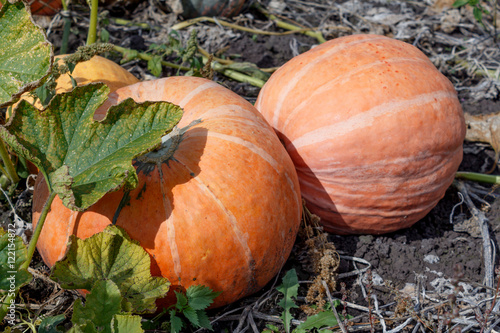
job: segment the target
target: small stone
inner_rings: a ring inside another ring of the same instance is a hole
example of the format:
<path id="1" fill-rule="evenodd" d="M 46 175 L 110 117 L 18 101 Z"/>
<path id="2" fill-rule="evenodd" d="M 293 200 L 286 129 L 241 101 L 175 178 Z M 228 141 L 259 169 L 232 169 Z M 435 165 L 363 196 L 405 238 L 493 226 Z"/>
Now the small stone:
<path id="1" fill-rule="evenodd" d="M 423 260 L 428 263 L 433 264 L 438 263 L 440 260 L 441 259 L 437 256 L 433 254 L 429 254 L 425 256 Z"/>

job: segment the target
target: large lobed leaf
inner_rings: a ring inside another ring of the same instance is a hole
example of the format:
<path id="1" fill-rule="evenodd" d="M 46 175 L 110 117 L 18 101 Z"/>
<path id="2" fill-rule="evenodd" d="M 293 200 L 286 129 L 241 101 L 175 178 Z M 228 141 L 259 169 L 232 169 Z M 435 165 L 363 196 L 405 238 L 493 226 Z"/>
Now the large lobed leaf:
<path id="1" fill-rule="evenodd" d="M 116 226 L 110 225 L 104 231 L 84 240 L 79 239 L 72 235 L 70 246 L 65 258 L 60 261 L 56 262 L 51 277 L 66 289 L 83 289 L 90 290 L 98 280 L 112 280 L 119 289 L 122 297 L 126 300 L 129 311 L 136 313 L 149 312 L 154 311 L 156 298 L 163 297 L 168 291 L 170 283 L 162 277 L 151 277 L 150 268 L 150 257 L 142 247 L 137 242 L 132 240 L 123 230 Z"/>
<path id="2" fill-rule="evenodd" d="M 0 295 L 10 293 L 31 281 L 32 275 L 25 269 L 20 269 L 20 267 L 27 259 L 27 248 L 20 237 L 11 232 L 5 232 L 1 227 L 0 229 Z"/>
<path id="3" fill-rule="evenodd" d="M 30 14 L 26 9 L 24 3 L 20 1 L 14 4 L 10 4 L 8 0 L 0 11 L 0 107 L 6 105 L 26 91 L 31 89 L 39 85 L 41 79 L 49 74 L 52 56 L 52 49 L 51 45 L 47 40 L 42 30 L 33 23 Z"/>
<path id="4" fill-rule="evenodd" d="M 151 150 L 160 144 L 162 136 L 173 128 L 182 116 L 182 108 L 166 102 L 156 102 L 135 103 L 132 99 L 128 99 L 117 105 L 110 108 L 105 119 L 98 121 L 93 120 L 94 113 L 107 98 L 109 88 L 102 84 L 92 84 L 75 88 L 72 92 L 56 95 L 45 112 L 41 112 L 25 101 L 21 101 L 15 110 L 14 115 L 6 127 L 0 127 L 0 136 L 21 156 L 33 162 L 44 175 L 51 190 L 58 194 L 65 206 L 73 210 L 84 210 L 93 204 L 105 194 L 122 186 L 133 188 L 137 183 L 137 176 L 132 163 L 132 159 Z"/>

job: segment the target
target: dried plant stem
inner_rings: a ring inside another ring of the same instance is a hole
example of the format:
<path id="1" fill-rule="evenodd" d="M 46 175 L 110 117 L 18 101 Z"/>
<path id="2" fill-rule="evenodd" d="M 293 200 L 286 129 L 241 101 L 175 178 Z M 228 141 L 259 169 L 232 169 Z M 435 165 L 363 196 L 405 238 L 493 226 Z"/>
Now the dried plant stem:
<path id="1" fill-rule="evenodd" d="M 321 43 L 326 41 L 321 34 L 322 33 L 306 28 L 302 28 L 280 21 L 275 21 L 279 27 L 288 30 L 287 32 L 275 32 L 256 29 L 241 26 L 237 24 L 231 23 L 223 20 L 210 17 L 203 16 L 192 19 L 178 23 L 172 26 L 171 29 L 176 30 L 180 30 L 200 22 L 209 22 L 223 26 L 233 29 L 247 32 L 255 34 L 281 36 L 296 33 L 302 33 L 315 38 Z"/>
<path id="2" fill-rule="evenodd" d="M 336 309 L 327 283 L 325 282 L 327 281 L 322 280 L 322 284 L 325 289 L 327 297 L 331 306 L 333 312 L 337 320 L 337 322 L 340 328 L 343 333 L 347 333 L 347 331 Z"/>
<path id="3" fill-rule="evenodd" d="M 493 255 L 490 236 L 489 233 L 489 223 L 488 219 L 483 212 L 476 208 L 470 197 L 469 193 L 466 186 L 463 182 L 456 182 L 457 187 L 464 197 L 465 203 L 466 203 L 474 218 L 478 223 L 480 227 L 481 233 L 483 240 L 483 255 L 485 270 L 484 284 L 489 288 L 494 288 L 493 287 L 494 272 L 493 267 Z M 488 289 L 488 294 L 492 295 L 491 294 L 491 290 Z"/>
<path id="4" fill-rule="evenodd" d="M 255 4 L 256 8 L 263 14 L 271 20 L 276 23 L 277 26 L 284 29 L 294 32 L 300 32 L 306 35 L 314 38 L 320 43 L 327 42 L 320 31 L 302 28 L 279 19 L 274 15 L 270 13 L 261 6 L 259 4 Z"/>

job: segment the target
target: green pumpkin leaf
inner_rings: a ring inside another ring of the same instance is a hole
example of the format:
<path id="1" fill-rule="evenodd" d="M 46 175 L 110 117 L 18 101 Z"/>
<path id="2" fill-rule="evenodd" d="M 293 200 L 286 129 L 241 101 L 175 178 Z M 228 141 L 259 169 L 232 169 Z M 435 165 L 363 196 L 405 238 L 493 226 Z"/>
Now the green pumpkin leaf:
<path id="1" fill-rule="evenodd" d="M 77 325 L 75 325 L 67 332 L 70 333 L 99 333 L 95 327 L 95 326 L 90 320 L 86 320 L 85 323 Z M 80 299 L 79 301 L 78 299 L 76 302 L 75 300 L 75 305 L 77 302 L 81 303 Z"/>
<path id="2" fill-rule="evenodd" d="M 147 67 L 154 76 L 158 77 L 161 75 L 162 71 L 162 63 L 161 65 L 162 58 L 159 56 L 153 56 L 148 62 Z"/>
<path id="3" fill-rule="evenodd" d="M 96 281 L 107 279 L 114 282 L 118 287 L 122 296 L 127 302 L 127 310 L 136 313 L 151 312 L 155 310 L 155 300 L 160 297 L 164 297 L 168 290 L 170 284 L 167 279 L 160 277 L 151 277 L 150 268 L 150 257 L 137 241 L 133 241 L 122 229 L 116 226 L 110 225 L 102 232 L 96 234 L 89 238 L 82 240 L 72 236 L 67 254 L 63 260 L 56 262 L 51 278 L 58 282 L 64 289 L 83 289 L 90 290 Z"/>
<path id="4" fill-rule="evenodd" d="M 0 276 L 2 277 L 0 280 L 0 295 L 11 293 L 18 289 L 23 285 L 29 283 L 33 276 L 25 269 L 20 269 L 20 267 L 27 259 L 27 249 L 21 238 L 13 233 L 15 232 L 6 232 L 0 227 Z"/>
<path id="5" fill-rule="evenodd" d="M 283 278 L 281 285 L 276 288 L 278 292 L 282 293 L 283 297 L 277 305 L 281 306 L 284 310 L 280 317 L 283 321 L 286 333 L 290 332 L 291 321 L 293 318 L 289 310 L 293 308 L 298 308 L 293 299 L 294 297 L 296 298 L 298 294 L 298 285 L 299 287 L 298 278 L 295 269 L 292 269 L 287 272 Z"/>
<path id="6" fill-rule="evenodd" d="M 307 317 L 305 321 L 298 326 L 294 332 L 304 331 L 305 332 L 309 331 L 313 329 L 319 329 L 323 327 L 327 327 L 334 326 L 338 325 L 338 322 L 333 312 L 331 311 L 323 311 L 315 315 Z"/>
<path id="7" fill-rule="evenodd" d="M 64 314 L 60 314 L 52 317 L 47 317 L 42 320 L 39 327 L 38 328 L 37 332 L 40 333 L 63 333 L 56 327 L 65 320 L 65 316 Z"/>
<path id="8" fill-rule="evenodd" d="M 84 210 L 96 202 L 105 194 L 121 187 L 132 188 L 137 184 L 137 175 L 132 163 L 132 159 L 153 149 L 161 143 L 161 137 L 175 126 L 181 117 L 182 111 L 179 107 L 167 102 L 150 103 L 135 103 L 132 99 L 128 99 L 117 105 L 110 108 L 104 120 L 98 121 L 93 120 L 94 111 L 107 99 L 109 88 L 102 84 L 91 84 L 86 86 L 77 87 L 73 91 L 55 96 L 45 111 L 41 112 L 25 101 L 19 103 L 8 126 L 0 128 L 0 136 L 21 156 L 33 162 L 40 170 L 48 181 L 49 189 L 57 193 L 65 206 L 73 210 Z"/>
<path id="9" fill-rule="evenodd" d="M 114 328 L 114 333 L 140 333 L 144 332 L 141 325 L 141 316 L 128 315 L 118 314 L 114 316 L 114 320 L 113 324 Z"/>
<path id="10" fill-rule="evenodd" d="M 29 13 L 26 9 L 24 3 L 20 1 L 16 3 L 12 4 L 7 1 L 0 10 L 0 48 L 1 52 L 0 63 L 0 108 L 14 101 L 23 93 L 34 88 L 40 84 L 42 79 L 49 74 L 53 57 L 51 44 L 47 41 L 42 29 L 34 24 Z"/>
<path id="11" fill-rule="evenodd" d="M 100 332 L 111 333 L 111 323 L 114 316 L 120 312 L 121 308 L 121 300 L 122 298 L 118 287 L 112 280 L 100 280 L 96 282 L 91 291 L 86 298 L 85 307 L 79 299 L 74 303 L 74 309 L 72 318 L 72 322 L 76 325 L 88 325 L 87 321 L 91 321 L 95 328 Z"/>

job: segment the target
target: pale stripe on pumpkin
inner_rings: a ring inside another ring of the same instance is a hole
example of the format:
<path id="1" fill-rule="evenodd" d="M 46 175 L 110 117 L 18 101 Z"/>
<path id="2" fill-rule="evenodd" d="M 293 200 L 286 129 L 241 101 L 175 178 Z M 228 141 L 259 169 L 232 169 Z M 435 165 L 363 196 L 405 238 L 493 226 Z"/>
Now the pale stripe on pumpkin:
<path id="1" fill-rule="evenodd" d="M 278 128 L 279 118 L 283 104 L 288 96 L 288 95 L 297 85 L 306 76 L 310 70 L 312 68 L 318 64 L 331 57 L 335 54 L 349 48 L 353 45 L 360 44 L 372 41 L 381 40 L 386 40 L 386 37 L 374 37 L 376 38 L 365 39 L 361 39 L 353 42 L 340 44 L 336 45 L 322 55 L 317 57 L 313 60 L 304 65 L 304 66 L 294 73 L 294 75 L 292 79 L 282 87 L 279 98 L 275 106 L 273 117 L 271 120 L 271 124 L 274 128 Z M 256 107 L 260 110 L 260 103 Z"/>
<path id="2" fill-rule="evenodd" d="M 417 163 L 422 162 L 435 165 L 434 160 L 441 163 L 449 157 L 453 157 L 461 149 L 459 147 L 451 151 L 447 151 L 437 154 L 433 152 L 423 151 L 418 154 L 397 157 L 389 159 L 385 159 L 377 161 L 371 161 L 369 165 L 343 165 L 334 158 L 321 160 L 326 163 L 321 168 L 317 167 L 313 168 L 297 166 L 296 170 L 305 174 L 313 174 L 319 179 L 337 183 L 343 177 L 347 177 L 351 184 L 358 184 L 352 177 L 353 173 L 359 173 L 359 183 L 365 183 L 367 178 L 371 178 L 373 174 L 377 178 L 371 181 L 381 180 L 379 182 L 385 182 L 387 178 L 398 178 L 402 174 L 400 165 L 409 165 L 412 174 L 425 175 L 433 173 L 436 170 L 421 170 L 417 167 Z M 397 173 L 388 173 L 392 166 L 397 166 Z"/>
<path id="3" fill-rule="evenodd" d="M 255 127 L 259 126 L 268 127 L 269 125 L 262 116 L 257 116 L 254 111 L 249 110 L 239 105 L 229 104 L 231 105 L 222 105 L 208 110 L 200 116 L 201 120 L 208 118 L 212 119 L 216 119 L 220 117 L 224 118 L 235 117 L 242 118 L 247 125 Z M 228 109 L 230 111 L 235 111 L 232 113 L 228 113 Z M 235 121 L 233 118 L 231 121 Z"/>
<path id="4" fill-rule="evenodd" d="M 375 119 L 381 117 L 386 117 L 389 113 L 396 114 L 407 111 L 407 108 L 416 107 L 425 104 L 435 102 L 436 99 L 456 99 L 456 94 L 448 91 L 439 91 L 433 93 L 421 94 L 412 99 L 385 103 L 359 114 L 355 115 L 348 119 L 334 124 L 321 127 L 302 136 L 293 140 L 290 144 L 287 145 L 287 150 L 299 149 L 299 148 L 320 143 L 329 140 L 333 140 L 337 137 L 349 134 L 350 132 L 371 126 Z"/>
<path id="5" fill-rule="evenodd" d="M 307 201 L 325 209 L 355 215 L 378 215 L 386 217 L 415 214 L 422 210 L 426 210 L 434 207 L 436 202 L 440 198 L 430 198 L 433 200 L 427 200 L 425 194 L 431 194 L 443 189 L 443 185 L 448 184 L 454 177 L 453 172 L 447 177 L 443 177 L 440 172 L 450 162 L 446 159 L 442 159 L 439 163 L 434 166 L 431 171 L 427 171 L 425 175 L 403 185 L 401 181 L 391 183 L 390 179 L 377 183 L 377 177 L 370 178 L 369 182 L 364 181 L 362 184 L 366 184 L 363 189 L 359 184 L 355 184 L 356 194 L 350 190 L 353 186 L 352 180 L 358 176 L 362 177 L 363 171 L 361 170 L 343 182 L 338 178 L 322 179 L 322 184 L 326 193 L 335 195 L 336 199 L 334 202 L 326 198 L 320 198 L 317 194 L 317 184 L 311 182 L 300 176 L 299 181 L 303 190 L 302 195 Z M 377 204 L 390 202 L 393 205 L 400 205 L 397 210 L 388 210 Z M 370 202 L 366 201 L 366 192 L 372 192 L 376 194 Z M 413 208 L 403 209 L 410 197 L 412 198 Z M 352 201 L 359 201 L 363 199 L 364 205 L 352 205 Z M 401 196 L 401 185 L 406 190 L 407 196 Z M 423 198 L 416 204 L 414 198 Z M 349 205 L 343 204 L 344 200 L 348 200 Z M 377 192 L 376 186 L 380 186 Z M 383 177 L 383 173 L 379 176 Z"/>
<path id="6" fill-rule="evenodd" d="M 207 89 L 220 87 L 218 84 L 212 81 L 210 81 L 203 84 L 202 84 L 193 90 L 188 93 L 178 104 L 181 108 L 183 108 L 194 98 L 205 90 Z"/>
<path id="7" fill-rule="evenodd" d="M 339 76 L 334 77 L 326 84 L 324 84 L 319 87 L 307 98 L 289 112 L 283 126 L 278 127 L 282 133 L 287 133 L 286 129 L 292 119 L 300 112 L 304 112 L 303 108 L 305 108 L 316 100 L 318 95 L 332 91 L 336 85 L 348 84 L 353 81 L 353 77 L 359 74 L 364 74 L 364 72 L 372 68 L 380 66 L 387 66 L 387 64 L 394 64 L 417 63 L 421 63 L 428 66 L 428 61 L 425 59 L 417 59 L 398 57 L 373 62 L 356 68 L 350 71 L 343 73 Z"/>
<path id="8" fill-rule="evenodd" d="M 242 139 L 238 137 L 224 134 L 220 133 L 211 132 L 207 132 L 207 134 L 203 134 L 197 133 L 189 136 L 205 136 L 212 137 L 231 142 L 244 147 L 248 149 L 260 157 L 273 167 L 274 170 L 279 174 L 281 173 L 280 168 L 280 164 L 268 153 L 263 149 L 259 147 L 248 141 Z M 301 201 L 297 194 L 296 190 L 291 179 L 289 175 L 285 171 L 285 176 L 292 192 L 294 196 L 297 203 L 298 214 L 300 215 L 301 204 L 300 203 Z"/>

